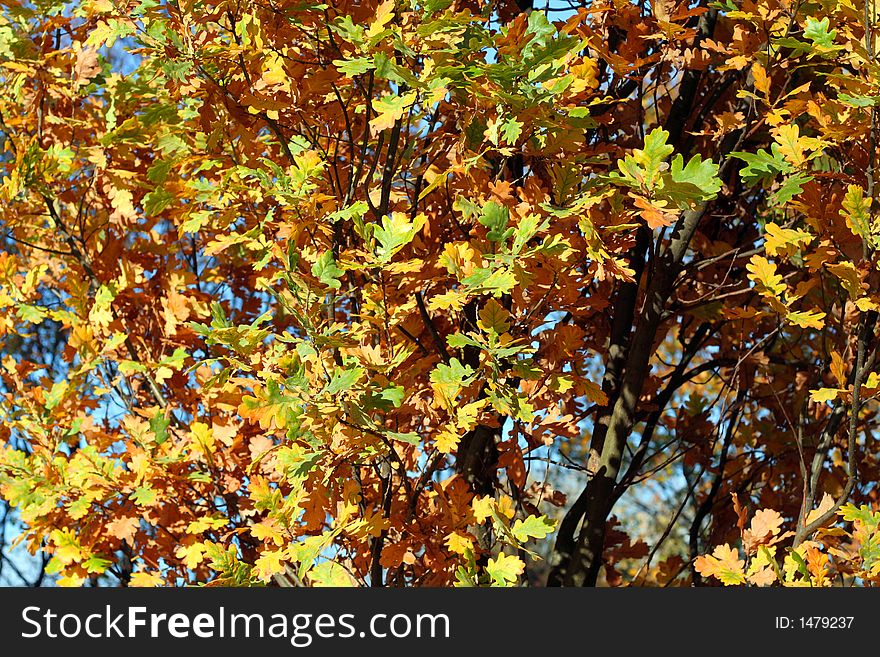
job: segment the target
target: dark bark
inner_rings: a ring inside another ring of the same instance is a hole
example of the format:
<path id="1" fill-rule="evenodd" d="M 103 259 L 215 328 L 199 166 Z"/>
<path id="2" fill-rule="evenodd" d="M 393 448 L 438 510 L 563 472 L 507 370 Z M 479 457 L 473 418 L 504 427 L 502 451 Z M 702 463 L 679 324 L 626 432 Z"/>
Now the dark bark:
<path id="1" fill-rule="evenodd" d="M 635 282 L 622 287 L 615 312 L 603 386 L 609 397 L 608 405 L 598 414 L 591 446 L 599 457 L 598 467 L 562 522 L 552 558 L 552 568 L 548 580 L 550 586 L 594 586 L 601 568 L 607 520 L 613 506 L 624 448 L 635 424 L 638 400 L 648 374 L 656 336 L 681 263 L 691 239 L 705 212 L 704 207 L 683 214 L 670 235 L 668 246 L 646 267 L 639 259 L 638 243 L 634 263 L 642 265 Z M 665 126 L 670 134 L 669 141 L 680 152 L 688 122 L 696 103 L 702 75 L 700 71 L 689 70 L 685 72 Z M 717 14 L 713 9 L 699 19 L 697 42 L 713 33 Z M 634 318 L 639 288 L 645 289 L 641 316 Z M 653 244 L 649 238 L 644 257 L 651 254 Z M 580 529 L 575 542 L 572 535 L 579 521 Z"/>

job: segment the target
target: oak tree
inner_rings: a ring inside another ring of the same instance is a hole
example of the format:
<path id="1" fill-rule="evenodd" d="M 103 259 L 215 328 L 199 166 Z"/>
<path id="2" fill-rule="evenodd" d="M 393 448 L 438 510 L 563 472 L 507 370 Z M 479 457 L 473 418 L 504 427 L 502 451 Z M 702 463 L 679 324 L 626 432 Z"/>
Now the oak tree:
<path id="1" fill-rule="evenodd" d="M 127 584 L 450 586 L 731 584 L 816 586 L 876 582 L 880 573 L 877 426 L 880 223 L 875 200 L 878 86 L 876 12 L 862 0 L 553 0 L 543 7 L 512 0 L 76 0 L 3 3 L 0 13 L 0 332 L 0 494 L 14 508 L 28 549 L 51 556 L 46 570 L 66 586 L 96 580 Z"/>

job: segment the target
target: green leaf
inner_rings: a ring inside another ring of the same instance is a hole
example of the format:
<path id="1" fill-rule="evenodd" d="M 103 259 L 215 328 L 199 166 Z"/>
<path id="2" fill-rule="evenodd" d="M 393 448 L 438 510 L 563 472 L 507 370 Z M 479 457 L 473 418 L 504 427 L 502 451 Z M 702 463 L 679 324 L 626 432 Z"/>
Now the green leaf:
<path id="1" fill-rule="evenodd" d="M 181 369 L 188 355 L 187 351 L 181 347 L 177 347 L 172 354 L 163 358 L 159 362 L 159 364 L 176 369 Z"/>
<path id="2" fill-rule="evenodd" d="M 857 508 L 852 502 L 839 507 L 838 513 L 846 522 L 853 522 L 857 521 L 863 525 L 869 532 L 875 532 L 880 525 L 880 512 L 873 512 L 867 505 L 863 504 Z"/>
<path id="3" fill-rule="evenodd" d="M 477 323 L 478 327 L 485 331 L 501 335 L 507 332 L 510 328 L 510 313 L 498 302 L 490 298 L 486 303 L 479 313 Z"/>
<path id="4" fill-rule="evenodd" d="M 46 311 L 39 307 L 28 304 L 20 304 L 17 309 L 17 314 L 19 318 L 26 322 L 37 325 L 41 323 L 46 316 Z"/>
<path id="5" fill-rule="evenodd" d="M 854 107 L 864 108 L 865 107 L 871 107 L 876 105 L 878 100 L 878 96 L 868 96 L 858 95 L 854 96 L 846 93 L 838 93 L 837 98 L 840 101 Z"/>
<path id="6" fill-rule="evenodd" d="M 862 560 L 862 569 L 868 572 L 872 571 L 877 563 L 880 562 L 880 535 L 874 534 L 862 543 L 859 549 L 859 554 Z"/>
<path id="7" fill-rule="evenodd" d="M 659 181 L 660 175 L 665 168 L 664 164 L 667 157 L 673 153 L 674 149 L 671 145 L 667 144 L 669 133 L 661 128 L 656 128 L 646 135 L 643 149 L 635 149 L 633 153 L 618 161 L 618 167 L 622 175 L 611 176 L 621 178 L 624 182 L 635 188 L 645 187 L 649 190 L 653 190 Z"/>
<path id="8" fill-rule="evenodd" d="M 533 40 L 542 42 L 546 41 L 546 37 L 552 36 L 556 34 L 556 29 L 548 20 L 543 12 L 534 11 L 529 13 L 527 24 L 526 33 L 534 35 Z"/>
<path id="9" fill-rule="evenodd" d="M 333 60 L 332 62 L 338 70 L 348 77 L 353 77 L 364 73 L 374 68 L 373 58 L 368 57 L 359 57 L 347 60 Z"/>
<path id="10" fill-rule="evenodd" d="M 346 207 L 336 211 L 328 216 L 328 220 L 334 223 L 341 220 L 343 221 L 360 219 L 369 209 L 368 203 L 359 200 Z"/>
<path id="11" fill-rule="evenodd" d="M 45 394 L 45 405 L 47 409 L 51 410 L 57 406 L 64 397 L 65 392 L 68 390 L 68 383 L 65 381 L 60 381 L 54 383 L 50 391 Z"/>
<path id="12" fill-rule="evenodd" d="M 845 217 L 846 222 L 853 234 L 858 236 L 867 241 L 871 241 L 869 203 L 864 195 L 864 191 L 859 185 L 849 185 L 845 196 L 842 202 L 842 209 L 841 213 Z"/>
<path id="13" fill-rule="evenodd" d="M 515 145 L 521 135 L 523 124 L 513 117 L 509 117 L 502 123 L 500 131 L 504 142 L 510 145 Z"/>
<path id="14" fill-rule="evenodd" d="M 380 395 L 382 399 L 386 400 L 392 403 L 395 407 L 399 408 L 401 405 L 405 396 L 405 389 L 401 386 L 394 386 L 384 389 Z"/>
<path id="15" fill-rule="evenodd" d="M 162 188 L 158 188 L 144 196 L 142 203 L 145 215 L 149 217 L 153 217 L 158 215 L 172 203 L 175 199 L 174 195 Z"/>
<path id="16" fill-rule="evenodd" d="M 417 93 L 413 90 L 402 95 L 390 94 L 378 99 L 373 100 L 372 105 L 373 111 L 376 115 L 370 121 L 370 125 L 376 132 L 392 127 L 397 120 L 402 118 L 415 101 L 417 97 Z"/>
<path id="17" fill-rule="evenodd" d="M 147 370 L 146 366 L 142 363 L 135 361 L 130 361 L 126 360 L 118 362 L 117 367 L 120 373 L 127 376 L 133 374 L 146 372 Z"/>
<path id="18" fill-rule="evenodd" d="M 555 522 L 546 516 L 536 516 L 532 515 L 524 520 L 516 520 L 511 529 L 512 534 L 519 542 L 523 543 L 527 542 L 530 538 L 543 539 L 555 529 Z"/>
<path id="19" fill-rule="evenodd" d="M 129 21 L 111 18 L 99 20 L 95 27 L 90 33 L 83 45 L 98 48 L 102 46 L 109 48 L 113 46 L 117 39 L 127 36 L 135 30 L 134 24 Z"/>
<path id="20" fill-rule="evenodd" d="M 155 490 L 148 486 L 138 486 L 129 497 L 139 506 L 148 506 L 156 499 L 157 495 Z"/>
<path id="21" fill-rule="evenodd" d="M 316 587 L 353 587 L 357 585 L 353 578 L 343 566 L 334 561 L 326 561 L 313 567 L 309 572 L 309 578 L 312 585 Z"/>
<path id="22" fill-rule="evenodd" d="M 379 78 L 389 80 L 397 84 L 401 84 L 410 87 L 420 87 L 425 86 L 406 68 L 399 65 L 393 60 L 388 57 L 383 51 L 375 54 L 373 61 L 376 71 L 375 75 Z"/>
<path id="23" fill-rule="evenodd" d="M 82 564 L 89 573 L 102 574 L 112 565 L 112 561 L 96 556 L 98 555 L 90 555 Z"/>
<path id="24" fill-rule="evenodd" d="M 91 503 L 88 497 L 81 497 L 68 505 L 68 510 L 71 518 L 76 519 L 80 519 L 86 516 L 91 508 Z"/>
<path id="25" fill-rule="evenodd" d="M 421 437 L 417 433 L 411 432 L 404 433 L 391 431 L 384 431 L 385 435 L 393 439 L 413 445 L 418 445 L 421 441 Z"/>
<path id="26" fill-rule="evenodd" d="M 170 418 L 166 418 L 164 412 L 160 410 L 153 415 L 149 422 L 150 429 L 155 435 L 155 441 L 157 445 L 160 445 L 166 441 L 168 437 L 167 429 L 170 425 Z"/>
<path id="27" fill-rule="evenodd" d="M 810 51 L 811 45 L 805 42 L 799 40 L 793 37 L 784 37 L 780 38 L 771 38 L 771 43 L 775 46 L 793 49 L 793 55 L 799 55 Z"/>
<path id="28" fill-rule="evenodd" d="M 211 212 L 204 210 L 197 210 L 189 215 L 186 221 L 185 221 L 180 225 L 179 230 L 183 233 L 188 233 L 193 234 L 197 233 L 206 225 L 211 221 L 212 217 Z"/>
<path id="29" fill-rule="evenodd" d="M 348 370 L 341 370 L 335 374 L 326 388 L 325 392 L 332 395 L 351 389 L 365 374 L 365 370 L 359 367 Z"/>
<path id="30" fill-rule="evenodd" d="M 372 391 L 364 394 L 360 402 L 365 410 L 370 410 L 377 409 L 385 411 L 400 407 L 405 396 L 405 389 L 400 386 L 392 386 L 378 392 Z"/>
<path id="31" fill-rule="evenodd" d="M 398 211 L 383 217 L 381 227 L 374 227 L 373 233 L 379 244 L 375 253 L 382 263 L 389 262 L 398 251 L 411 242 L 414 237 L 422 228 L 427 220 L 425 215 L 420 214 L 411 222 L 406 214 Z"/>
<path id="32" fill-rule="evenodd" d="M 489 559 L 486 566 L 486 570 L 492 580 L 493 585 L 498 586 L 510 586 L 516 583 L 519 576 L 524 570 L 524 564 L 518 557 L 501 553 L 495 558 Z"/>
<path id="33" fill-rule="evenodd" d="M 447 336 L 447 343 L 454 348 L 462 348 L 466 346 L 473 346 L 479 348 L 484 348 L 484 345 L 483 345 L 472 338 L 465 335 L 459 332 Z"/>
<path id="34" fill-rule="evenodd" d="M 746 166 L 740 170 L 740 175 L 743 181 L 750 185 L 763 180 L 771 179 L 780 173 L 788 173 L 793 171 L 793 167 L 784 157 L 780 151 L 778 144 L 773 143 L 769 154 L 765 149 L 760 149 L 757 153 L 733 152 L 729 155 L 745 162 Z"/>
<path id="35" fill-rule="evenodd" d="M 422 0 L 418 3 L 421 7 L 424 16 L 429 16 L 439 11 L 441 11 L 447 8 L 453 4 L 454 0 Z M 411 5 L 415 10 L 416 3 L 411 1 Z"/>
<path id="36" fill-rule="evenodd" d="M 683 209 L 688 208 L 691 202 L 712 200 L 721 188 L 721 182 L 717 175 L 719 166 L 709 160 L 704 160 L 698 155 L 693 156 L 687 164 L 683 166 L 683 157 L 679 154 L 672 159 L 669 172 L 661 177 L 661 183 L 655 192 L 656 197 L 668 199 Z"/>
<path id="37" fill-rule="evenodd" d="M 507 225 L 509 221 L 509 211 L 507 207 L 499 204 L 494 201 L 490 201 L 483 206 L 481 213 L 478 216 L 478 222 L 489 229 L 487 235 L 488 239 L 495 242 L 502 242 L 515 232 L 513 228 L 507 230 Z"/>
<path id="38" fill-rule="evenodd" d="M 171 159 L 158 159 L 152 164 L 148 170 L 147 175 L 148 180 L 156 184 L 161 184 L 165 182 L 174 163 Z"/>
<path id="39" fill-rule="evenodd" d="M 336 289 L 341 288 L 341 282 L 338 280 L 345 272 L 337 266 L 332 251 L 329 250 L 324 252 L 312 266 L 311 270 L 313 275 L 317 277 L 321 283 L 331 288 Z"/>
<path id="40" fill-rule="evenodd" d="M 164 155 L 169 155 L 178 152 L 187 150 L 187 144 L 179 135 L 171 133 L 166 133 L 157 138 L 157 145 L 160 152 Z"/>
<path id="41" fill-rule="evenodd" d="M 480 287 L 481 291 L 491 294 L 497 298 L 512 291 L 517 283 L 515 275 L 508 268 L 500 268 L 495 270 L 481 283 Z"/>
<path id="42" fill-rule="evenodd" d="M 365 30 L 364 26 L 354 23 L 352 17 L 346 14 L 336 20 L 335 24 L 330 28 L 347 41 L 355 45 L 363 45 L 365 42 Z"/>
<path id="43" fill-rule="evenodd" d="M 811 580 L 811 575 L 807 565 L 802 556 L 794 549 L 790 549 L 789 555 L 796 564 L 798 572 L 799 572 L 804 576 L 806 580 Z"/>
<path id="44" fill-rule="evenodd" d="M 320 452 L 310 451 L 298 444 L 294 443 L 293 445 L 279 448 L 274 453 L 276 460 L 281 466 L 286 476 L 290 479 L 306 476 L 317 466 L 323 456 Z"/>
<path id="45" fill-rule="evenodd" d="M 539 215 L 533 214 L 528 214 L 520 220 L 515 230 L 513 243 L 511 247 L 511 252 L 515 255 L 519 254 L 528 241 L 540 232 L 545 231 L 549 226 L 549 219 L 546 218 L 542 219 Z"/>
<path id="46" fill-rule="evenodd" d="M 838 34 L 836 30 L 829 30 L 830 22 L 830 18 L 827 16 L 820 20 L 810 17 L 807 18 L 803 35 L 812 42 L 815 50 L 822 53 L 841 48 L 834 45 L 834 40 Z"/>
<path id="47" fill-rule="evenodd" d="M 474 370 L 468 365 L 464 365 L 456 358 L 451 358 L 449 364 L 439 363 L 430 374 L 430 380 L 435 392 L 447 402 L 451 404 L 456 398 L 463 387 L 470 384 L 473 380 Z"/>
<path id="48" fill-rule="evenodd" d="M 780 187 L 775 193 L 772 198 L 773 203 L 779 205 L 783 205 L 789 202 L 795 196 L 803 192 L 803 185 L 813 180 L 813 175 L 795 174 L 786 178 Z"/>

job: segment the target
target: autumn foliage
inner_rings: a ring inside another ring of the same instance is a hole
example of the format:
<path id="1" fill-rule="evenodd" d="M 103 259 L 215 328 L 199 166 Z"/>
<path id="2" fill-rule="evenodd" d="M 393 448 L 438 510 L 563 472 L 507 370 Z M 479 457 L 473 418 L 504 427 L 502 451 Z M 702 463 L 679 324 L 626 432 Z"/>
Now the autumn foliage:
<path id="1" fill-rule="evenodd" d="M 85 0 L 4 2 L 0 14 L 0 488 L 29 551 L 52 555 L 46 569 L 62 584 L 225 585 L 511 586 L 516 585 L 871 585 L 880 579 L 877 425 L 880 222 L 875 201 L 878 77 L 874 13 L 859 0 L 592 1 L 542 5 L 506 0 L 206 0 Z"/>

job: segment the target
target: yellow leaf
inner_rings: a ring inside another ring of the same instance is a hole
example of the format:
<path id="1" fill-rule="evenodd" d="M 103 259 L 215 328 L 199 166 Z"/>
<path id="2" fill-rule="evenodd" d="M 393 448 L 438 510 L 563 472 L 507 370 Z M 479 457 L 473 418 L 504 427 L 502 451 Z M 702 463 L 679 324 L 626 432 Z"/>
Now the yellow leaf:
<path id="1" fill-rule="evenodd" d="M 274 51 L 270 51 L 263 61 L 262 73 L 260 78 L 262 83 L 265 87 L 281 89 L 289 93 L 291 89 L 289 78 L 284 69 L 284 63 L 280 56 Z"/>
<path id="2" fill-rule="evenodd" d="M 377 7 L 374 21 L 370 25 L 365 35 L 368 41 L 379 35 L 384 31 L 388 23 L 393 19 L 394 15 L 395 4 L 394 0 L 387 0 Z"/>
<path id="3" fill-rule="evenodd" d="M 428 304 L 428 310 L 444 310 L 449 309 L 457 312 L 463 308 L 470 295 L 452 289 L 451 291 L 433 296 Z"/>
<path id="4" fill-rule="evenodd" d="M 156 369 L 154 374 L 154 378 L 158 384 L 161 384 L 172 376 L 173 376 L 173 370 L 170 368 L 165 366 L 161 366 Z"/>
<path id="5" fill-rule="evenodd" d="M 768 586 L 774 583 L 777 579 L 775 563 L 776 546 L 767 546 L 760 550 L 752 560 L 747 574 L 748 582 L 757 586 Z"/>
<path id="6" fill-rule="evenodd" d="M 846 290 L 850 298 L 854 300 L 858 298 L 861 294 L 861 282 L 858 270 L 852 262 L 846 261 L 827 266 L 828 270 L 840 280 L 842 287 Z"/>
<path id="7" fill-rule="evenodd" d="M 870 205 L 864 195 L 864 191 L 859 185 L 849 185 L 845 196 L 842 202 L 842 208 L 841 213 L 845 218 L 847 224 L 853 234 L 860 237 L 864 240 L 871 240 L 870 217 Z"/>
<path id="8" fill-rule="evenodd" d="M 574 386 L 574 381 L 571 377 L 560 375 L 552 375 L 548 382 L 548 386 L 551 390 L 560 394 L 564 394 Z"/>
<path id="9" fill-rule="evenodd" d="M 100 20 L 89 34 L 87 39 L 85 45 L 98 48 L 106 44 L 111 45 L 115 42 L 116 32 L 113 27 L 104 20 Z"/>
<path id="10" fill-rule="evenodd" d="M 446 537 L 445 541 L 448 549 L 456 554 L 465 555 L 468 550 L 473 551 L 473 539 L 468 535 L 463 534 L 459 532 L 453 532 Z"/>
<path id="11" fill-rule="evenodd" d="M 711 556 L 698 556 L 694 563 L 696 570 L 705 577 L 715 577 L 725 585 L 740 585 L 746 582 L 743 570 L 745 562 L 739 558 L 739 552 L 725 543 L 716 547 Z"/>
<path id="12" fill-rule="evenodd" d="M 487 495 L 487 496 L 476 498 L 472 501 L 472 509 L 477 523 L 482 524 L 487 518 L 491 517 L 495 506 L 495 502 L 493 498 Z"/>
<path id="13" fill-rule="evenodd" d="M 747 266 L 748 277 L 755 285 L 759 293 L 766 296 L 778 298 L 785 292 L 787 288 L 783 281 L 782 276 L 778 274 L 776 264 L 759 255 L 755 255 L 751 259 Z"/>
<path id="14" fill-rule="evenodd" d="M 766 97 L 769 95 L 770 85 L 770 80 L 764 67 L 759 62 L 755 62 L 752 66 L 752 73 L 754 80 L 754 86 L 762 95 Z"/>
<path id="15" fill-rule="evenodd" d="M 457 447 L 461 437 L 455 432 L 448 429 L 444 429 L 437 436 L 435 443 L 436 448 L 442 453 L 447 454 L 452 453 Z"/>
<path id="16" fill-rule="evenodd" d="M 73 531 L 68 528 L 53 530 L 50 535 L 50 540 L 55 545 L 54 554 L 55 558 L 65 565 L 80 561 L 86 556 L 82 548 Z"/>
<path id="17" fill-rule="evenodd" d="M 598 66 L 596 61 L 592 59 L 586 59 L 580 64 L 574 65 L 570 67 L 570 72 L 575 77 L 569 88 L 569 93 L 576 94 L 587 89 L 596 89 L 598 86 Z"/>
<path id="18" fill-rule="evenodd" d="M 370 120 L 369 124 L 374 134 L 378 133 L 393 126 L 397 120 L 401 119 L 415 101 L 417 94 L 414 90 L 399 96 L 393 94 L 385 96 L 378 100 L 373 101 L 373 108 L 377 115 Z"/>
<path id="19" fill-rule="evenodd" d="M 334 561 L 326 561 L 312 568 L 309 574 L 309 578 L 312 585 L 316 587 L 357 587 L 357 582 L 344 566 Z"/>
<path id="20" fill-rule="evenodd" d="M 876 311 L 880 310 L 880 306 L 879 306 L 867 297 L 863 297 L 856 300 L 855 304 L 858 309 L 863 312 L 866 312 L 870 310 L 874 310 Z"/>
<path id="21" fill-rule="evenodd" d="M 820 329 L 824 327 L 824 321 L 825 313 L 820 311 L 794 311 L 786 314 L 786 320 L 793 324 L 797 325 L 803 328 L 813 328 Z"/>
<path id="22" fill-rule="evenodd" d="M 515 514 L 515 504 L 512 498 L 506 495 L 501 495 L 496 504 L 496 508 L 499 514 L 500 515 L 509 519 L 513 518 Z"/>
<path id="23" fill-rule="evenodd" d="M 814 236 L 808 232 L 802 230 L 782 228 L 775 223 L 771 222 L 765 225 L 766 243 L 766 251 L 771 256 L 781 255 L 787 258 L 799 252 L 801 248 L 813 240 Z"/>
<path id="24" fill-rule="evenodd" d="M 164 583 L 164 581 L 160 575 L 156 573 L 149 573 L 142 571 L 140 571 L 132 574 L 129 584 L 132 587 L 161 587 Z"/>
<path id="25" fill-rule="evenodd" d="M 837 382 L 842 385 L 847 385 L 847 379 L 846 374 L 847 368 L 842 356 L 836 351 L 832 351 L 831 356 L 831 364 L 830 369 Z"/>
<path id="26" fill-rule="evenodd" d="M 20 292 L 25 296 L 29 296 L 34 291 L 45 276 L 48 270 L 48 265 L 43 264 L 29 270 L 25 278 L 24 285 L 20 288 Z"/>
<path id="27" fill-rule="evenodd" d="M 57 585 L 60 587 L 71 588 L 80 587 L 85 582 L 85 578 L 73 574 L 68 575 L 61 576 L 57 581 Z"/>
<path id="28" fill-rule="evenodd" d="M 442 253 L 438 259 L 438 264 L 446 268 L 449 274 L 455 275 L 460 281 L 473 273 L 474 269 L 481 265 L 481 259 L 468 242 L 459 242 L 457 243 L 447 243 Z"/>
<path id="29" fill-rule="evenodd" d="M 810 390 L 810 397 L 811 401 L 821 403 L 828 402 L 836 399 L 840 393 L 845 393 L 846 389 L 824 388 L 819 388 L 821 389 Z"/>
<path id="30" fill-rule="evenodd" d="M 275 520 L 271 519 L 264 519 L 263 521 L 250 527 L 251 534 L 260 541 L 270 540 L 275 545 L 279 547 L 284 544 L 284 537 L 281 531 L 281 528 Z"/>
<path id="31" fill-rule="evenodd" d="M 194 569 L 203 561 L 204 557 L 205 547 L 203 543 L 198 542 L 187 546 L 179 546 L 175 552 L 175 556 L 179 559 L 182 559 L 188 569 Z"/>
<path id="32" fill-rule="evenodd" d="M 800 138 L 799 129 L 798 124 L 786 124 L 781 125 L 774 129 L 774 134 L 782 155 L 788 161 L 795 166 L 800 166 L 806 162 L 806 158 L 804 148 Z"/>
<path id="33" fill-rule="evenodd" d="M 456 424 L 461 431 L 469 431 L 474 428 L 481 410 L 487 406 L 489 402 L 488 397 L 483 399 L 467 404 L 459 408 L 456 415 Z"/>
<path id="34" fill-rule="evenodd" d="M 517 556 L 502 553 L 493 559 L 489 559 L 486 566 L 486 570 L 492 578 L 493 584 L 504 586 L 513 584 L 524 571 L 525 565 Z"/>
<path id="35" fill-rule="evenodd" d="M 194 422 L 191 426 L 191 438 L 201 453 L 210 456 L 215 450 L 215 441 L 212 428 L 206 424 L 201 422 Z"/>
<path id="36" fill-rule="evenodd" d="M 282 562 L 282 558 L 286 556 L 283 551 L 266 551 L 261 554 L 254 563 L 254 571 L 257 577 L 267 583 L 274 575 L 285 571 L 285 567 Z"/>

